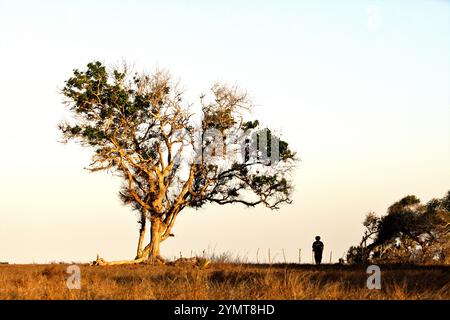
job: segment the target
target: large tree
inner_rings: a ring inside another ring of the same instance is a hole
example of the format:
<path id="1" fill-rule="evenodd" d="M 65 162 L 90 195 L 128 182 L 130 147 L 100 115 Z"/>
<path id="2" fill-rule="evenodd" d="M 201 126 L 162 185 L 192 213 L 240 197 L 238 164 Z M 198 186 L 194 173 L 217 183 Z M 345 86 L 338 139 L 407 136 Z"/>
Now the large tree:
<path id="1" fill-rule="evenodd" d="M 93 153 L 89 171 L 109 171 L 123 180 L 120 196 L 123 202 L 138 212 L 140 227 L 136 258 L 131 263 L 163 261 L 160 252 L 160 243 L 172 236 L 172 229 L 177 217 L 183 209 L 188 207 L 199 208 L 208 203 L 225 204 L 240 204 L 251 207 L 261 205 L 277 210 L 282 203 L 291 203 L 292 183 L 290 177 L 296 158 L 286 143 L 266 128 L 261 128 L 258 121 L 245 119 L 252 107 L 245 93 L 238 88 L 217 84 L 213 85 L 209 94 L 201 96 L 198 103 L 199 116 L 195 117 L 193 111 L 197 105 L 185 102 L 184 93 L 167 72 L 131 73 L 126 66 L 107 68 L 100 62 L 91 62 L 84 71 L 74 70 L 72 77 L 66 81 L 62 93 L 71 115 L 69 120 L 60 124 L 64 142 L 73 140 L 91 149 Z M 150 242 L 145 245 L 144 240 L 148 222 L 150 223 Z"/>

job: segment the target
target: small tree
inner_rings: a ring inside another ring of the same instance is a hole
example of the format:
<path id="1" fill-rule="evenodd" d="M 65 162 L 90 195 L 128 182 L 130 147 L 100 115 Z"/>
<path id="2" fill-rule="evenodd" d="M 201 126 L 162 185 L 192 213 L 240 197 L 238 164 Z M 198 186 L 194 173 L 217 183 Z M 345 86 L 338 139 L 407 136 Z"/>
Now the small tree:
<path id="1" fill-rule="evenodd" d="M 204 95 L 200 98 L 201 116 L 197 127 L 191 110 L 192 105 L 185 102 L 183 93 L 166 72 L 144 73 L 131 76 L 126 67 L 109 70 L 99 62 L 88 63 L 86 71 L 74 70 L 73 76 L 65 83 L 62 93 L 66 98 L 65 103 L 72 115 L 72 120 L 59 125 L 65 141 L 74 140 L 93 151 L 92 162 L 87 169 L 91 171 L 109 171 L 122 179 L 124 183 L 120 191 L 120 199 L 139 213 L 139 236 L 136 259 L 119 263 L 131 263 L 163 261 L 160 252 L 160 243 L 173 236 L 171 231 L 180 212 L 187 207 L 199 208 L 208 203 L 225 204 L 241 204 L 252 208 L 260 204 L 272 209 L 278 209 L 282 203 L 291 203 L 292 184 L 290 177 L 296 158 L 286 142 L 278 138 L 269 130 L 261 130 L 258 121 L 245 121 L 244 116 L 252 106 L 245 93 L 237 88 L 218 84 L 213 86 L 209 98 Z M 144 247 L 144 239 L 148 220 L 150 224 L 150 242 Z"/>
<path id="2" fill-rule="evenodd" d="M 359 246 L 350 248 L 347 255 L 347 262 L 352 263 L 362 263 L 371 260 L 381 262 L 417 262 L 427 263 L 435 261 L 442 262 L 448 261 L 450 243 L 449 239 L 450 213 L 448 203 L 450 192 L 446 197 L 439 199 L 433 199 L 423 206 L 417 197 L 411 195 L 407 196 L 390 206 L 386 215 L 379 217 L 370 212 L 363 223 L 366 229 Z M 374 241 L 367 245 L 369 239 Z"/>

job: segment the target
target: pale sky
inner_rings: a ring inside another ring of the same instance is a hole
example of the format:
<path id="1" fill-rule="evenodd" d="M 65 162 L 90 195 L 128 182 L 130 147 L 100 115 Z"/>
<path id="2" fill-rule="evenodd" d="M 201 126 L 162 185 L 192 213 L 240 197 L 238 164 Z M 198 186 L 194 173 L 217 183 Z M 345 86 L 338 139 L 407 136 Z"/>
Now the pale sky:
<path id="1" fill-rule="evenodd" d="M 199 211 L 186 210 L 180 215 L 173 231 L 177 235 L 162 244 L 162 255 L 169 258 L 207 250 L 219 253 L 228 251 L 252 261 L 259 247 L 260 261 L 266 259 L 268 247 L 276 261 L 282 261 L 282 248 L 288 261 L 297 261 L 300 247 L 303 262 L 311 262 L 311 245 L 315 235 L 321 235 L 325 244 L 325 262 L 332 249 L 334 262 L 352 245 L 359 242 L 363 229 L 361 222 L 368 211 L 384 214 L 387 207 L 404 196 L 414 193 L 425 202 L 434 197 L 442 197 L 450 187 L 450 2 L 442 0 L 348 1 L 84 1 L 38 1 L 0 0 L 0 135 L 1 139 L 0 182 L 0 260 L 16 263 L 93 260 L 98 253 L 107 260 L 134 258 L 137 238 L 137 219 L 131 209 L 121 205 L 117 196 L 120 181 L 104 173 L 91 174 L 82 168 L 89 164 L 90 152 L 72 144 L 59 144 L 57 124 L 66 116 L 59 91 L 74 68 L 81 68 L 94 59 L 113 65 L 124 58 L 140 69 L 167 68 L 186 88 L 192 102 L 215 81 L 237 84 L 246 89 L 256 105 L 255 117 L 280 132 L 302 159 L 295 176 L 294 203 L 275 212 L 263 208 L 247 209 L 240 206 L 209 206 Z"/>

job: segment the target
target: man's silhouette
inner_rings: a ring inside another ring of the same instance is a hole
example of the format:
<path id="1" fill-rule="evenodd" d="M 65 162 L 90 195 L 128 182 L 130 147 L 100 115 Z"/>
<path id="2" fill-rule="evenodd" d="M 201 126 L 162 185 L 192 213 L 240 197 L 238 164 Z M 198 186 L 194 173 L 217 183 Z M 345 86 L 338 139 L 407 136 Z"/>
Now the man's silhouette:
<path id="1" fill-rule="evenodd" d="M 324 247 L 323 241 L 322 243 L 320 240 L 320 236 L 316 236 L 315 239 L 317 240 L 313 243 L 312 248 L 312 249 L 314 253 L 315 263 L 318 265 L 320 265 L 322 260 L 322 255 Z"/>

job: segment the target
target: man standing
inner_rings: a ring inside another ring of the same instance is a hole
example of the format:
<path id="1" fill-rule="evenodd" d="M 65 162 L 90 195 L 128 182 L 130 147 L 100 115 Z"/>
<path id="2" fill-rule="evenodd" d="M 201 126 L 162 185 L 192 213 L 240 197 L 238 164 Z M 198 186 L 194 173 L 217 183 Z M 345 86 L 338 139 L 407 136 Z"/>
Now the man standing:
<path id="1" fill-rule="evenodd" d="M 313 242 L 312 249 L 314 253 L 315 263 L 318 265 L 320 265 L 322 260 L 322 255 L 324 247 L 323 241 L 322 243 L 320 240 L 320 236 L 316 236 L 315 239 L 317 241 Z"/>

